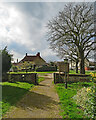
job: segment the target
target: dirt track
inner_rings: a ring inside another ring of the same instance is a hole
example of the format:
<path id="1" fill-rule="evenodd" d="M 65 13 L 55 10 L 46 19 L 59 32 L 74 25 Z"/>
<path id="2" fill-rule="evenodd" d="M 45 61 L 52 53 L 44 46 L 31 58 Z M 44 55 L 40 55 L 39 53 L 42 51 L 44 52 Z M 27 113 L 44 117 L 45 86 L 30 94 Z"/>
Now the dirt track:
<path id="1" fill-rule="evenodd" d="M 54 87 L 54 84 L 52 84 L 53 79 L 52 78 L 52 74 L 48 74 L 48 76 L 45 76 L 45 80 L 41 82 L 41 83 L 30 90 L 17 104 L 16 107 L 15 107 L 8 113 L 3 117 L 5 118 L 62 118 L 59 114 L 60 108 L 59 103 L 59 99 Z"/>

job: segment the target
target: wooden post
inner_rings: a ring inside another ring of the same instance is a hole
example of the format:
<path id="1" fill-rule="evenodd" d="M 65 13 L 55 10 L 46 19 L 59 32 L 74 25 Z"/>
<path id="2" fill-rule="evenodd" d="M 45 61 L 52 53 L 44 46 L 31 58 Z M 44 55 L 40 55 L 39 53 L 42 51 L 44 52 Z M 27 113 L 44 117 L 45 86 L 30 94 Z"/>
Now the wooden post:
<path id="1" fill-rule="evenodd" d="M 59 81 L 60 79 L 60 69 L 59 71 Z"/>
<path id="2" fill-rule="evenodd" d="M 63 84 L 65 80 L 65 72 L 62 73 L 64 73 L 64 77 Z"/>
<path id="3" fill-rule="evenodd" d="M 56 84 L 56 80 L 55 82 L 56 78 L 55 79 L 56 75 L 54 72 L 53 76 L 54 74 L 54 84 Z"/>
<path id="4" fill-rule="evenodd" d="M 35 84 L 38 85 L 38 77 L 36 72 L 35 75 Z"/>
<path id="5" fill-rule="evenodd" d="M 67 73 L 67 81 L 69 81 L 69 73 Z"/>
<path id="6" fill-rule="evenodd" d="M 65 72 L 65 87 L 67 90 L 67 72 Z"/>

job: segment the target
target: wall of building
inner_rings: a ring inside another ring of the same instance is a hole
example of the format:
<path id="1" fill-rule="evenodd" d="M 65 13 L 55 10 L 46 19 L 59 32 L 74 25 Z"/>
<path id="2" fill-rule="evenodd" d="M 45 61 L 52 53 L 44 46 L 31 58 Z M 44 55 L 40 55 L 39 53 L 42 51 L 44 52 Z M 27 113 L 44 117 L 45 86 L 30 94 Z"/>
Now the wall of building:
<path id="1" fill-rule="evenodd" d="M 69 63 L 69 68 L 74 68 L 72 69 L 76 68 L 76 62 L 72 61 L 72 66 L 71 64 L 71 60 Z M 89 62 L 86 58 L 85 61 L 85 67 L 89 66 Z M 80 60 L 78 63 L 78 69 L 80 69 Z"/>

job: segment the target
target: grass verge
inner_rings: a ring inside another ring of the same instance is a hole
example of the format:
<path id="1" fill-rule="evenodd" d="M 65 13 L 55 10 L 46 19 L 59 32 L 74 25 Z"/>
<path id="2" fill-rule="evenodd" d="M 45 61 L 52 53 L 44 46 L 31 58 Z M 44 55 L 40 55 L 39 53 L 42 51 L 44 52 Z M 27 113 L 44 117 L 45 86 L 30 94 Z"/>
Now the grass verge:
<path id="1" fill-rule="evenodd" d="M 77 105 L 75 100 L 73 99 L 74 95 L 76 95 L 78 90 L 79 90 L 84 87 L 87 87 L 92 86 L 92 83 L 83 82 L 81 83 L 80 82 L 76 83 L 68 84 L 68 88 L 66 90 L 65 88 L 65 84 L 59 84 L 61 83 L 57 84 L 56 85 L 56 89 L 59 96 L 61 108 L 62 112 L 59 114 L 61 114 L 63 118 L 70 118 L 74 119 L 72 118 L 76 119 L 79 118 L 77 119 L 82 118 L 86 117 L 84 116 L 84 112 L 79 105 Z"/>
<path id="2" fill-rule="evenodd" d="M 78 70 L 78 73 L 75 72 L 77 71 L 73 70 L 70 70 L 69 73 L 70 74 L 80 74 L 80 70 Z M 89 75 L 91 73 L 95 73 L 95 71 L 84 71 L 86 72 L 84 73 Z"/>
<path id="3" fill-rule="evenodd" d="M 31 73 L 54 73 L 56 71 L 48 71 L 46 72 L 8 72 L 11 74 L 18 74 Z"/>
<path id="4" fill-rule="evenodd" d="M 40 82 L 45 80 L 44 77 L 38 77 L 38 83 L 40 83 Z"/>
<path id="5" fill-rule="evenodd" d="M 24 94 L 28 92 L 30 88 L 34 86 L 35 85 L 24 82 L 17 82 L 13 83 L 7 82 L 3 82 L 2 84 L 1 82 L 2 88 L 2 113 L 3 115 L 9 110 L 11 106 L 15 106 L 18 100 L 20 100 L 23 96 Z"/>

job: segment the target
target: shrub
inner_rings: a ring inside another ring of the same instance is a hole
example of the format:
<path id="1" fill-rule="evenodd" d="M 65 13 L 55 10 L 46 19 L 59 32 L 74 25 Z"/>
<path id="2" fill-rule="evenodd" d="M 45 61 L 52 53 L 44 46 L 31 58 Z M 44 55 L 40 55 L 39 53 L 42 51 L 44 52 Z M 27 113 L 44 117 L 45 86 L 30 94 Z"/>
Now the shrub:
<path id="1" fill-rule="evenodd" d="M 18 67 L 16 66 L 12 66 L 13 71 L 16 72 L 18 71 Z"/>
<path id="2" fill-rule="evenodd" d="M 96 84 L 94 83 L 94 79 L 92 82 L 92 86 L 90 87 L 85 88 L 85 87 L 79 90 L 75 96 L 73 98 L 76 100 L 76 104 L 80 105 L 84 111 L 85 116 L 89 118 L 93 118 L 96 119 Z"/>
<path id="3" fill-rule="evenodd" d="M 52 71 L 57 71 L 57 67 L 55 66 L 56 67 L 50 66 L 42 66 L 44 67 L 40 67 L 36 69 L 37 72 L 41 72 Z"/>
<path id="4" fill-rule="evenodd" d="M 7 49 L 7 45 L 3 50 L 0 50 L 0 56 L 2 59 L 2 82 L 9 80 L 8 79 L 7 74 L 6 73 L 10 70 L 11 66 L 11 61 L 12 57 L 11 53 L 10 55 Z"/>
<path id="5" fill-rule="evenodd" d="M 87 105 L 88 104 L 86 109 L 85 114 L 91 118 L 96 119 L 96 82 L 95 84 L 93 79 L 93 86 L 88 90 L 87 94 L 89 98 L 87 101 Z"/>
<path id="6" fill-rule="evenodd" d="M 5 73 L 9 71 L 11 67 L 11 63 L 12 55 L 8 53 L 7 49 L 7 45 L 3 50 L 0 51 L 0 55 L 2 55 L 2 73 Z"/>

